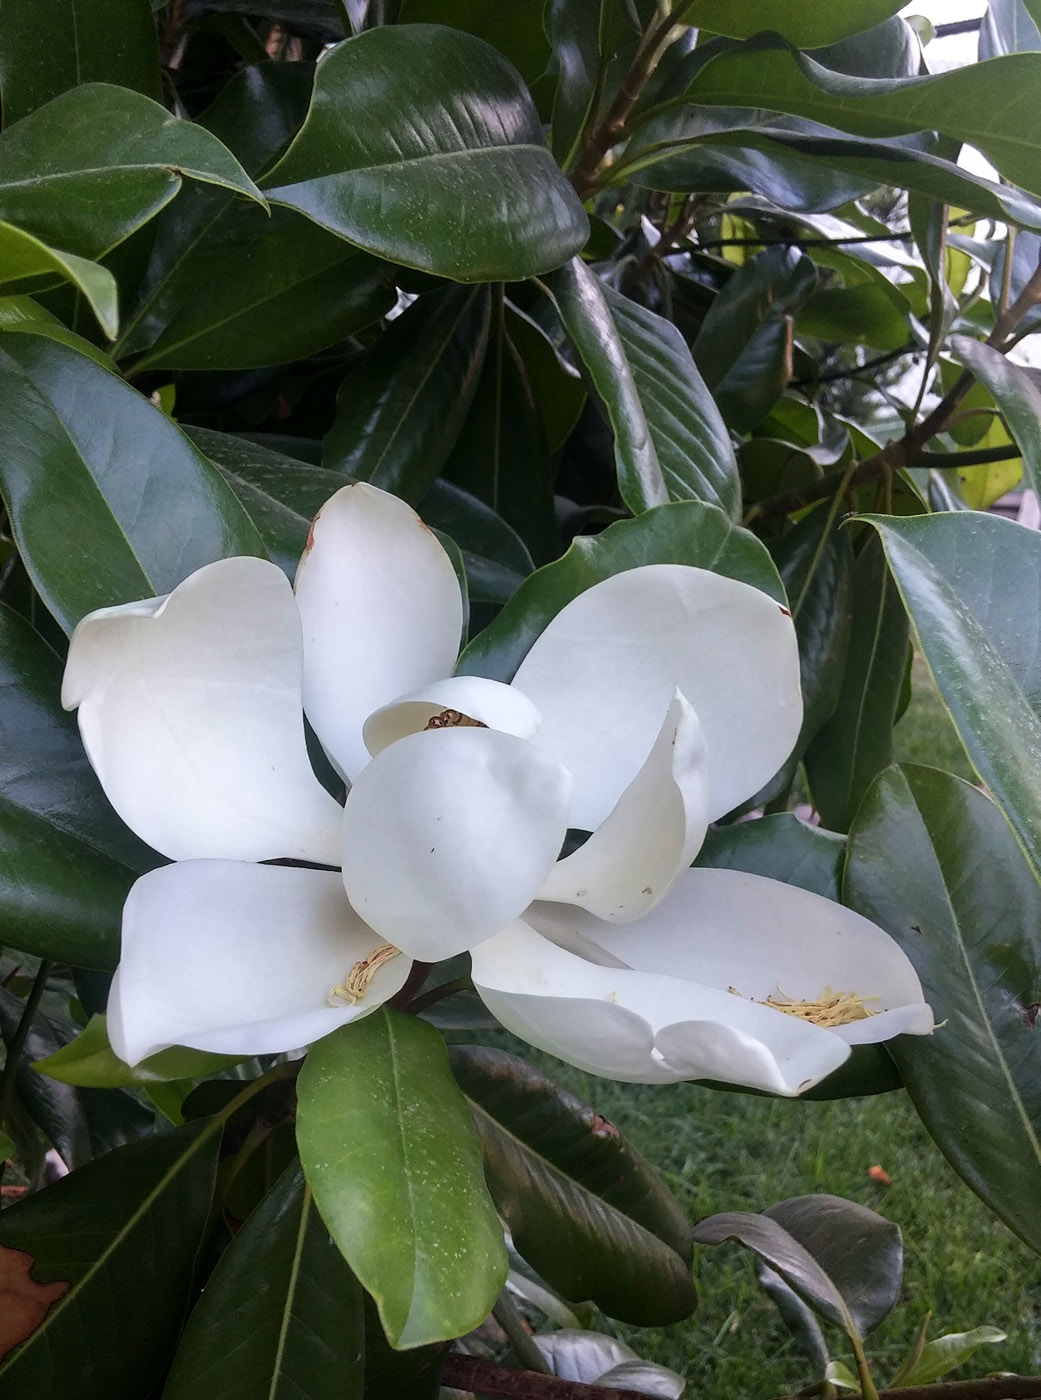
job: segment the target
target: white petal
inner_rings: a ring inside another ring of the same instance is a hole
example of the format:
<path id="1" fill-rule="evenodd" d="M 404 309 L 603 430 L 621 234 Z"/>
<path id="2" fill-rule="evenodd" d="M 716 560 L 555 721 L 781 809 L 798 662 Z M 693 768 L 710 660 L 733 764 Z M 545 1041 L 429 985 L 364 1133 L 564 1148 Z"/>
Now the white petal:
<path id="1" fill-rule="evenodd" d="M 489 729 L 449 728 L 409 735 L 386 749 L 363 771 L 348 796 L 344 820 L 343 878 L 353 907 L 384 937 L 416 958 L 431 962 L 455 954 L 505 927 L 526 907 L 543 882 L 565 835 L 571 783 L 568 773 L 553 760 L 518 738 Z"/>
<path id="2" fill-rule="evenodd" d="M 453 710 L 491 728 L 526 740 L 533 735 L 542 721 L 538 710 L 526 696 L 514 686 L 477 676 L 458 676 L 433 682 L 377 710 L 364 722 L 363 735 L 368 752 L 374 756 L 407 734 L 422 731 L 430 720 L 446 710 Z"/>
<path id="3" fill-rule="evenodd" d="M 822 1079 L 849 1056 L 848 1045 L 830 1032 L 708 986 L 659 973 L 600 966 L 551 942 L 521 921 L 471 951 L 473 983 L 484 1001 L 506 1028 L 540 1048 L 592 1073 L 626 1082 L 667 1082 L 686 1079 L 713 1079 L 786 1095 L 795 1095 Z"/>
<path id="4" fill-rule="evenodd" d="M 127 824 L 153 847 L 172 859 L 203 857 L 249 860 L 292 858 L 337 864 L 343 811 L 315 778 L 306 753 L 301 702 L 302 651 L 299 619 L 290 587 L 279 568 L 257 558 L 237 557 L 200 568 L 166 597 L 93 612 L 79 623 L 72 638 L 62 691 L 65 708 L 79 707 L 79 726 L 87 752 L 111 803 Z"/>
<path id="5" fill-rule="evenodd" d="M 379 967 L 363 999 L 354 1005 L 329 1005 L 328 993 L 383 941 L 350 909 L 338 873 L 224 861 L 187 861 L 153 871 L 135 882 L 124 909 L 122 957 L 108 1003 L 109 1032 L 115 1052 L 131 1065 L 173 1043 L 216 1052 L 250 1055 L 281 1052 L 304 1046 L 376 1008 L 403 987 L 412 963 L 402 955 Z"/>
<path id="6" fill-rule="evenodd" d="M 593 830 L 602 822 L 647 757 L 677 687 L 697 711 L 708 746 L 713 821 L 759 790 L 786 760 L 799 733 L 802 715 L 797 644 L 788 612 L 760 590 L 721 575 L 683 565 L 644 565 L 600 582 L 569 602 L 537 639 L 518 670 L 514 682 L 541 710 L 544 721 L 535 741 L 573 771 L 576 784 L 572 825 Z"/>
<path id="7" fill-rule="evenodd" d="M 696 713 L 678 691 L 649 757 L 612 812 L 582 846 L 554 866 L 538 898 L 578 905 L 603 919 L 625 923 L 641 917 L 664 898 L 700 848 L 707 830 L 709 801 L 706 745 Z"/>
<path id="8" fill-rule="evenodd" d="M 453 566 L 437 539 L 408 504 L 366 483 L 355 483 L 339 490 L 318 513 L 294 583 L 304 629 L 304 706 L 309 719 L 325 749 L 343 774 L 353 779 L 369 760 L 362 738 L 362 724 L 373 710 L 432 681 L 449 675 L 455 666 L 463 622 L 462 599 Z"/>
<path id="9" fill-rule="evenodd" d="M 636 925 L 617 926 L 596 919 L 580 910 L 564 910 L 554 905 L 537 906 L 527 915 L 536 927 L 554 939 L 569 941 L 575 934 L 628 966 L 695 980 L 725 991 L 732 987 L 745 999 L 765 1000 L 769 996 L 813 1000 L 828 990 L 850 992 L 867 999 L 867 1009 L 881 1013 L 834 1030 L 848 1043 L 873 1043 L 898 1033 L 929 1034 L 935 1025 L 913 966 L 893 939 L 865 917 L 820 896 L 779 881 L 732 870 L 695 869 L 686 872 L 667 899 Z"/>

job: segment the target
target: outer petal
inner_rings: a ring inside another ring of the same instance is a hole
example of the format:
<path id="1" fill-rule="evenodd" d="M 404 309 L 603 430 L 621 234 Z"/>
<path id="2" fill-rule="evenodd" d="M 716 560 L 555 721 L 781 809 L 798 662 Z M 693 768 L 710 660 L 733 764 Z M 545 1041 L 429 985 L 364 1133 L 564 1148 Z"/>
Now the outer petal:
<path id="1" fill-rule="evenodd" d="M 455 954 L 505 927 L 524 909 L 541 886 L 565 836 L 571 785 L 569 773 L 523 740 L 489 729 L 451 728 L 413 734 L 388 747 L 365 769 L 348 795 L 344 826 L 343 877 L 352 905 L 382 936 L 416 958 L 431 962 Z"/>
<path id="2" fill-rule="evenodd" d="M 195 572 L 166 597 L 90 613 L 74 630 L 61 698 L 66 708 L 79 707 L 79 724 L 86 750 L 113 806 L 139 836 L 171 859 L 206 857 L 252 860 L 295 858 L 337 864 L 342 809 L 315 779 L 306 752 L 301 704 L 302 651 L 299 620 L 289 584 L 279 569 L 261 559 L 242 557 L 216 562 Z"/>
<path id="3" fill-rule="evenodd" d="M 665 897 L 702 844 L 708 826 L 709 792 L 706 747 L 698 716 L 678 691 L 647 761 L 605 821 L 576 852 L 555 864 L 538 898 L 578 905 L 603 919 L 627 923 L 644 915 Z"/>
<path id="4" fill-rule="evenodd" d="M 930 1034 L 935 1022 L 910 961 L 892 938 L 864 917 L 820 896 L 779 881 L 731 870 L 693 869 L 686 873 L 667 899 L 638 924 L 620 927 L 598 920 L 580 910 L 538 905 L 528 914 L 537 929 L 568 945 L 577 934 L 585 948 L 592 944 L 605 955 L 631 967 L 695 980 L 724 991 L 736 989 L 735 1003 L 781 995 L 798 999 L 816 999 L 828 988 L 870 998 L 867 1007 L 880 1013 L 834 1030 L 847 1044 L 880 1041 L 898 1033 Z"/>
<path id="5" fill-rule="evenodd" d="M 596 584 L 570 602 L 538 638 L 517 671 L 515 682 L 543 712 L 543 724 L 535 741 L 572 770 L 576 782 L 572 824 L 592 831 L 604 820 L 649 753 L 677 687 L 689 699 L 702 723 L 708 748 L 712 802 L 711 821 L 760 789 L 785 761 L 798 735 L 802 714 L 797 643 L 788 612 L 759 589 L 717 574 L 686 566 L 660 564 L 639 567 Z"/>
<path id="6" fill-rule="evenodd" d="M 488 727 L 525 739 L 533 736 L 542 720 L 539 711 L 525 695 L 514 686 L 481 677 L 460 676 L 435 681 L 371 714 L 363 726 L 363 738 L 369 752 L 374 756 L 407 734 L 422 731 L 430 720 L 446 710 L 454 710 Z"/>
<path id="7" fill-rule="evenodd" d="M 718 990 L 672 976 L 596 964 L 551 942 L 520 921 L 472 951 L 473 981 L 481 997 L 506 1028 L 539 1047 L 587 1071 L 626 1082 L 662 1082 L 703 1078 L 743 1085 L 785 1095 L 795 1095 L 822 1079 L 849 1056 L 847 1044 L 830 1032 Z"/>
<path id="8" fill-rule="evenodd" d="M 158 869 L 139 879 L 131 891 L 124 910 L 122 959 L 111 989 L 108 1011 L 109 1033 L 116 1053 L 131 1064 L 172 1044 L 243 1055 L 280 1052 L 303 1046 L 372 1011 L 402 987 L 412 964 L 400 956 L 378 969 L 364 998 L 355 1005 L 328 1005 L 329 989 L 343 982 L 355 963 L 369 955 L 382 941 L 350 908 L 338 873 L 224 861 L 189 861 Z"/>
<path id="9" fill-rule="evenodd" d="M 356 483 L 340 489 L 319 512 L 296 577 L 296 593 L 304 628 L 304 706 L 309 719 L 329 755 L 344 775 L 353 778 L 370 758 L 362 741 L 362 726 L 369 713 L 397 697 L 451 673 L 458 653 L 463 618 L 461 594 L 452 564 L 437 539 L 408 504 L 366 483 Z"/>

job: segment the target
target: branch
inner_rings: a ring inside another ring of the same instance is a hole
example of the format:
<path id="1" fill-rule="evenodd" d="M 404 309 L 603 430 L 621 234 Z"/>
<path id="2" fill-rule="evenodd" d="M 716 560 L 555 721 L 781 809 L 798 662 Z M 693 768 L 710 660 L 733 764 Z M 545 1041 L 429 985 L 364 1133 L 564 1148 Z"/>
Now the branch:
<path id="1" fill-rule="evenodd" d="M 911 341 L 899 348 L 882 353 L 858 366 L 838 369 L 813 376 L 789 381 L 790 387 L 798 388 L 811 387 L 844 379 L 857 377 L 867 372 L 885 365 L 905 355 L 916 352 L 918 347 Z"/>

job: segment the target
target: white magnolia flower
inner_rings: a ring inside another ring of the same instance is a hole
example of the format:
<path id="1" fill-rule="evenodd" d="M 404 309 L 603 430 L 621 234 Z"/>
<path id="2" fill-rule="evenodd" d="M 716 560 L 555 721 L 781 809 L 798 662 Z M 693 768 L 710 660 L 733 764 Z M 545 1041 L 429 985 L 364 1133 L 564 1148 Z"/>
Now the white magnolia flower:
<path id="1" fill-rule="evenodd" d="M 293 590 L 274 564 L 240 556 L 199 569 L 167 596 L 91 613 L 75 630 L 65 676 L 62 703 L 76 709 L 86 750 L 114 808 L 143 839 L 175 862 L 139 879 L 124 908 L 122 957 L 108 1005 L 113 1049 L 131 1064 L 171 1044 L 246 1055 L 295 1049 L 374 1009 L 403 988 L 412 965 L 472 950 L 475 985 L 506 1027 L 592 1072 L 637 1082 L 706 1077 L 795 1094 L 836 1067 L 852 1042 L 932 1029 L 918 981 L 897 945 L 867 921 L 817 896 L 748 874 L 688 869 L 710 823 L 759 790 L 787 757 L 801 725 L 797 651 L 789 614 L 759 589 L 700 569 L 670 565 L 640 566 L 592 586 L 568 604 L 533 643 L 512 684 L 453 674 L 462 625 L 461 593 L 448 555 L 407 504 L 364 483 L 341 489 L 318 514 Z M 343 808 L 313 776 L 301 711 L 350 789 Z M 569 827 L 593 833 L 571 856 L 557 859 Z M 833 987 L 840 990 L 838 1015 L 815 1005 Z"/>

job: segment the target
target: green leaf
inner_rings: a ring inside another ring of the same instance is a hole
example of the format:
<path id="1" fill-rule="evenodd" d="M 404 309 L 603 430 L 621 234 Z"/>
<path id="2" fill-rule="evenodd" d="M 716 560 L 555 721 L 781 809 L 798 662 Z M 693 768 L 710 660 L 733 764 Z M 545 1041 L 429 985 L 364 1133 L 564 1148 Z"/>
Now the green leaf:
<path id="1" fill-rule="evenodd" d="M 212 1400 L 242 1400 L 246 1395 L 280 1400 L 362 1400 L 365 1344 L 362 1291 L 319 1218 L 298 1163 L 291 1165 L 240 1230 L 220 1260 L 191 1316 L 163 1391 L 165 1400 L 195 1400 L 203 1393 Z"/>
<path id="2" fill-rule="evenodd" d="M 609 4 L 603 0 L 547 0 L 544 12 L 544 23 L 551 44 L 557 77 L 550 128 L 551 146 L 562 168 L 569 169 L 578 154 L 580 137 L 595 104 L 599 72 L 609 56 L 604 52 Z"/>
<path id="3" fill-rule="evenodd" d="M 93 0 L 85 11 L 76 0 L 54 0 L 48 5 L 46 42 L 41 42 L 40 11 L 34 0 L 5 0 L 0 10 L 0 95 L 4 128 L 8 128 L 28 113 L 75 86 L 96 82 L 112 84 L 159 100 L 161 92 L 155 24 L 147 0 Z"/>
<path id="4" fill-rule="evenodd" d="M 683 338 L 673 324 L 604 285 L 603 292 L 620 337 L 643 409 L 670 500 L 696 499 L 721 507 L 733 520 L 741 519 L 741 490 L 736 458 L 729 432 Z"/>
<path id="5" fill-rule="evenodd" d="M 824 825 L 835 830 L 847 831 L 865 792 L 876 775 L 892 761 L 894 726 L 907 663 L 909 628 L 903 603 L 879 549 L 869 540 L 856 560 L 853 573 L 852 621 L 844 675 L 833 715 L 812 740 L 805 754 L 806 770 L 813 798 Z"/>
<path id="6" fill-rule="evenodd" d="M 421 1020 L 382 1009 L 318 1042 L 309 1053 L 299 1079 L 298 1140 L 304 1169 L 321 1216 L 351 1268 L 377 1303 L 384 1329 L 393 1346 L 408 1348 L 456 1337 L 477 1326 L 488 1313 L 506 1276 L 507 1264 L 501 1228 L 482 1176 L 479 1145 L 463 1098 L 452 1080 L 441 1035 Z"/>
<path id="7" fill-rule="evenodd" d="M 101 83 L 74 88 L 0 134 L 0 217 L 29 231 L 47 243 L 86 258 L 98 258 L 140 227 L 175 196 L 184 177 L 215 185 L 264 203 L 263 197 L 230 152 L 200 125 L 172 117 L 162 106 L 139 94 Z"/>
<path id="8" fill-rule="evenodd" d="M 1037 23 L 1021 0 L 990 0 L 980 23 L 978 56 L 981 61 L 1011 53 L 1041 50 L 1041 35 Z M 1041 21 L 1041 12 L 1037 12 L 1037 19 Z"/>
<path id="9" fill-rule="evenodd" d="M 1032 99 L 1041 75 L 1041 59 L 1028 52 L 921 78 L 867 79 L 833 72 L 806 55 L 795 52 L 778 37 L 765 34 L 710 61 L 701 69 L 689 91 L 691 99 L 701 104 L 762 108 L 804 118 L 869 138 L 885 138 L 931 129 L 979 148 L 1008 180 L 1034 193 L 1041 193 L 1041 115 Z"/>
<path id="10" fill-rule="evenodd" d="M 1007 1340 L 1007 1334 L 999 1328 L 983 1324 L 966 1332 L 946 1334 L 926 1343 L 916 1364 L 905 1374 L 901 1376 L 901 1385 L 914 1386 L 930 1384 L 969 1360 L 981 1346 L 1000 1343 Z"/>
<path id="11" fill-rule="evenodd" d="M 512 305 L 507 303 L 505 330 L 523 365 L 523 371 L 544 427 L 549 449 L 554 452 L 562 447 L 577 423 L 586 401 L 586 391 L 580 375 L 560 354 L 543 329 L 536 321 Z"/>
<path id="12" fill-rule="evenodd" d="M 443 1394 L 440 1385 L 440 1375 L 444 1357 L 444 1346 L 438 1345 L 416 1348 L 404 1352 L 393 1349 L 386 1340 L 373 1299 L 366 1295 L 364 1300 L 365 1326 L 365 1400 L 442 1400 Z"/>
<path id="13" fill-rule="evenodd" d="M 546 286 L 573 346 L 590 388 L 613 430 L 620 495 L 634 514 L 668 501 L 668 492 L 636 381 L 599 278 L 577 258 L 547 280 Z"/>
<path id="14" fill-rule="evenodd" d="M 33 1276 L 40 1282 L 66 1281 L 70 1285 L 29 1338 L 0 1362 L 0 1386 L 10 1396 L 34 1396 L 41 1400 L 148 1393 L 173 1348 L 192 1281 L 196 1254 L 209 1216 L 220 1133 L 217 1119 L 133 1143 L 85 1166 L 45 1190 L 21 1200 L 0 1214 L 0 1247 L 24 1251 L 33 1256 Z M 113 1301 L 119 1299 L 119 1345 L 113 1345 Z"/>
<path id="15" fill-rule="evenodd" d="M 879 532 L 924 657 L 975 768 L 1005 815 L 1034 871 L 1041 876 L 1041 658 L 1037 651 L 1036 620 L 1021 608 L 1008 606 L 1008 599 L 1037 597 L 1041 590 L 1041 535 L 1009 521 L 971 511 L 906 519 L 865 517 Z"/>
<path id="16" fill-rule="evenodd" d="M 553 1289 L 571 1301 L 591 1300 L 610 1316 L 641 1326 L 658 1326 L 683 1320 L 695 1309 L 696 1297 L 691 1276 L 689 1227 L 678 1202 L 649 1163 L 621 1137 L 616 1127 L 520 1058 L 498 1050 L 477 1046 L 456 1046 L 449 1052 L 455 1077 L 469 1100 L 483 1146 L 488 1187 L 521 1255 Z"/>
<path id="17" fill-rule="evenodd" d="M 488 338 L 490 300 L 486 289 L 450 287 L 421 298 L 389 326 L 357 368 L 347 374 L 338 392 L 336 417 L 323 446 L 323 465 L 372 483 L 415 504 L 426 494 L 456 442 L 477 387 Z"/>
<path id="18" fill-rule="evenodd" d="M 1027 479 L 1034 492 L 1041 491 L 1041 391 L 1028 371 L 1008 360 L 1005 355 L 987 345 L 964 336 L 954 336 L 951 343 L 955 355 L 989 391 L 998 405 L 1013 436 L 1022 453 Z"/>
<path id="19" fill-rule="evenodd" d="M 2 1130 L 0 1130 L 0 1163 L 4 1162 L 11 1158 L 15 1149 L 15 1145 L 12 1139 Z"/>
<path id="20" fill-rule="evenodd" d="M 549 42 L 543 27 L 543 0 L 519 0 L 505 8 L 499 0 L 403 0 L 396 21 L 400 24 L 443 24 L 476 36 L 493 47 L 513 64 L 530 88 L 544 73 L 550 56 Z"/>
<path id="21" fill-rule="evenodd" d="M 566 604 L 597 582 L 631 568 L 651 563 L 678 563 L 708 569 L 756 586 L 783 605 L 784 589 L 765 548 L 752 534 L 734 525 L 717 507 L 689 501 L 666 504 L 630 520 L 618 521 L 596 537 L 578 536 L 563 556 L 527 578 L 496 619 L 465 648 L 457 669 L 461 674 L 477 674 L 508 682 L 538 636 Z"/>
<path id="22" fill-rule="evenodd" d="M 2 336 L 0 352 L 0 485 L 22 559 L 42 600 L 68 632 L 91 609 L 164 594 L 199 566 L 229 555 L 263 553 L 262 543 L 241 506 L 215 470 L 162 412 L 120 379 L 74 351 L 41 336 L 22 333 Z"/>
<path id="23" fill-rule="evenodd" d="M 463 558 L 471 601 L 504 603 L 534 568 L 530 555 L 522 539 L 510 525 L 482 501 L 448 481 L 439 480 L 421 505 L 421 514 L 434 528 L 452 538 L 459 547 Z"/>
<path id="24" fill-rule="evenodd" d="M 46 337 L 77 350 L 107 370 L 116 372 L 116 366 L 105 352 L 68 329 L 44 307 L 28 296 L 0 297 L 0 332 L 25 332 Z"/>
<path id="25" fill-rule="evenodd" d="M 1035 1027 L 1041 972 L 1041 888 L 997 808 L 978 790 L 952 775 L 916 765 L 888 769 L 870 791 L 850 835 L 845 882 L 847 902 L 887 930 L 912 960 L 938 1024 L 932 1037 L 900 1037 L 889 1044 L 919 1115 L 954 1169 L 1002 1220 L 1035 1251 L 1041 1251 L 1041 1047 Z"/>
<path id="26" fill-rule="evenodd" d="M 0 222 L 0 289 L 6 294 L 28 290 L 43 290 L 57 279 L 68 281 L 83 294 L 106 336 L 113 340 L 118 328 L 118 299 L 115 279 L 107 269 L 88 260 L 50 248 L 32 235 L 7 223 Z"/>
<path id="27" fill-rule="evenodd" d="M 818 827 L 812 827 L 791 813 L 784 813 L 710 829 L 695 861 L 695 866 L 738 870 L 785 882 L 821 895 L 835 902 L 840 901 L 842 867 L 845 853 L 845 837 Z"/>
<path id="28" fill-rule="evenodd" d="M 902 8 L 898 0 L 846 0 L 839 6 L 828 0 L 801 0 L 798 6 L 791 5 L 788 0 L 694 0 L 681 11 L 685 22 L 715 33 L 743 39 L 767 30 L 777 31 L 799 48 L 811 48 L 832 43 L 873 27 Z"/>
<path id="29" fill-rule="evenodd" d="M 245 1057 L 218 1054 L 177 1046 L 161 1051 L 131 1067 L 120 1060 L 110 1046 L 105 1015 L 94 1014 L 79 1035 L 55 1052 L 33 1064 L 33 1069 L 63 1083 L 85 1088 L 113 1088 L 203 1078 L 240 1062 Z"/>
<path id="30" fill-rule="evenodd" d="M 285 156 L 263 182 L 272 202 L 292 206 L 348 241 L 390 260 L 460 281 L 519 280 L 557 267 L 579 251 L 588 236 L 588 221 L 578 199 L 545 146 L 538 117 L 522 78 L 497 52 L 475 37 L 430 24 L 374 28 L 332 49 L 319 60 L 312 106 L 302 129 Z"/>
<path id="31" fill-rule="evenodd" d="M 800 334 L 843 345 L 856 341 L 881 351 L 899 349 L 908 342 L 910 334 L 908 319 L 910 309 L 901 292 L 887 283 L 880 284 L 864 281 L 855 286 L 833 287 L 817 291 L 799 311 L 796 324 Z"/>

